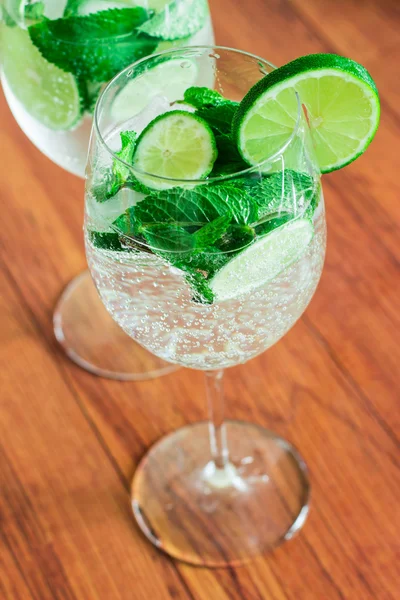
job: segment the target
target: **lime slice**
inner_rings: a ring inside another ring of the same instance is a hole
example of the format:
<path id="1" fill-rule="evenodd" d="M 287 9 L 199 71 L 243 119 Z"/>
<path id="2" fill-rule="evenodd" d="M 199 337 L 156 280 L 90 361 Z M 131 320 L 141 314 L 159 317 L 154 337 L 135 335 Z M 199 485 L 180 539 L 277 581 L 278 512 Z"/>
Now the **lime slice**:
<path id="1" fill-rule="evenodd" d="M 164 40 L 175 40 L 188 37 L 194 34 L 202 28 L 206 21 L 208 14 L 208 7 L 207 0 L 172 0 L 163 11 L 158 13 L 152 18 L 139 27 L 140 30 L 150 36 Z"/>
<path id="2" fill-rule="evenodd" d="M 24 106 L 26 111 L 41 123 L 51 129 L 58 130 L 68 130 L 75 126 L 80 120 L 83 112 L 81 99 L 77 82 L 72 75 L 47 62 L 32 43 L 27 32 L 16 27 L 11 29 L 3 27 L 3 72 L 11 90 L 16 97 Z"/>
<path id="3" fill-rule="evenodd" d="M 302 57 L 272 72 L 260 81 L 250 90 L 241 103 L 233 123 L 233 130 L 241 153 L 247 164 L 254 165 L 266 160 L 280 150 L 290 138 L 295 126 L 298 109 L 297 100 L 293 90 L 298 92 L 301 102 L 305 105 L 313 136 L 316 155 L 322 172 L 326 173 L 340 168 L 350 163 L 363 153 L 373 138 L 379 123 L 380 107 L 378 92 L 374 82 L 365 68 L 350 59 L 330 54 L 316 54 Z"/>
<path id="4" fill-rule="evenodd" d="M 215 296 L 216 301 L 222 301 L 232 299 L 240 295 L 255 290 L 273 279 L 281 272 L 301 257 L 305 251 L 313 237 L 313 226 L 311 221 L 307 219 L 297 219 L 289 222 L 273 230 L 237 255 L 220 270 L 210 281 L 210 286 Z"/>
<path id="5" fill-rule="evenodd" d="M 194 180 L 205 178 L 211 171 L 217 155 L 215 138 L 208 124 L 201 118 L 191 113 L 179 110 L 165 113 L 152 121 L 144 130 L 139 137 L 133 158 L 133 166 L 141 171 L 172 179 L 187 180 Z M 176 186 L 175 182 L 168 183 L 136 172 L 137 179 L 152 189 L 166 189 Z"/>
<path id="6" fill-rule="evenodd" d="M 185 58 L 186 59 L 178 59 L 164 60 L 152 68 L 145 71 L 127 84 L 117 96 L 112 106 L 112 116 L 120 121 L 128 119 L 142 111 L 153 97 L 158 96 L 166 97 L 170 103 L 183 97 L 185 90 L 193 85 L 196 80 L 198 72 L 198 68 L 195 62 Z"/>

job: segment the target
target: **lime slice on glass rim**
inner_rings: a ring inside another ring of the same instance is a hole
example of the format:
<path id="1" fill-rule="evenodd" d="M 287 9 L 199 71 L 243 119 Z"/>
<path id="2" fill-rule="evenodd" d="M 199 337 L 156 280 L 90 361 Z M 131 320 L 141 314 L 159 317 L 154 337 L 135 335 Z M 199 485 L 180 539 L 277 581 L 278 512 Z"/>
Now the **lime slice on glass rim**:
<path id="1" fill-rule="evenodd" d="M 17 27 L 12 28 L 3 28 L 2 35 L 3 63 L 3 71 L 10 89 L 31 116 L 47 127 L 54 130 L 70 130 L 79 123 L 83 113 L 83 106 L 78 85 L 74 76 L 65 72 L 44 59 L 37 48 L 32 44 L 28 32 Z"/>
<path id="2" fill-rule="evenodd" d="M 196 80 L 198 73 L 198 69 L 195 62 L 185 58 L 164 60 L 160 57 L 160 62 L 150 69 L 145 71 L 127 83 L 123 89 L 119 92 L 114 101 L 111 109 L 113 117 L 122 120 L 127 120 L 145 108 L 149 102 L 149 98 L 159 95 L 165 97 L 171 102 L 183 97 L 185 90 L 193 85 Z"/>
<path id="3" fill-rule="evenodd" d="M 301 102 L 306 108 L 306 114 L 311 126 L 316 156 L 322 173 L 326 173 L 343 167 L 353 161 L 364 152 L 374 137 L 379 122 L 380 112 L 379 96 L 375 83 L 366 69 L 354 61 L 337 55 L 329 54 L 315 54 L 299 58 L 272 72 L 261 80 L 250 90 L 241 103 L 233 123 L 233 132 L 242 156 L 248 164 L 255 165 L 267 159 L 279 151 L 291 137 L 296 121 L 298 110 L 298 104 L 293 89 L 298 92 Z"/>
<path id="4" fill-rule="evenodd" d="M 204 178 L 211 172 L 217 153 L 215 138 L 209 125 L 201 118 L 189 112 L 176 110 L 161 115 L 149 123 L 138 138 L 133 159 L 133 166 L 145 173 L 155 173 L 161 177 L 184 180 L 196 180 Z M 135 175 L 137 179 L 150 188 L 159 190 L 174 187 L 176 183 L 170 183 L 136 172 Z"/>
<path id="5" fill-rule="evenodd" d="M 288 222 L 262 237 L 242 251 L 226 264 L 209 282 L 216 301 L 223 301 L 235 298 L 242 294 L 251 292 L 272 280 L 284 270 L 299 259 L 303 254 L 313 238 L 314 230 L 311 220 L 304 218 L 300 218 Z"/>

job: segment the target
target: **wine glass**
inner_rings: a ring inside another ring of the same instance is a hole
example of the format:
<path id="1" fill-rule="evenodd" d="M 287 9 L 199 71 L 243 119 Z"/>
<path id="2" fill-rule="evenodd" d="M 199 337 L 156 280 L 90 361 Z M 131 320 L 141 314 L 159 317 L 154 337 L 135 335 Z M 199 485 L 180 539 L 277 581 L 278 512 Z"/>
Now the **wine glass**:
<path id="1" fill-rule="evenodd" d="M 213 43 L 213 33 L 207 0 L 45 0 L 41 2 L 26 0 L 3 0 L 1 7 L 2 85 L 10 109 L 20 127 L 36 147 L 51 160 L 69 172 L 83 178 L 95 103 L 106 82 L 125 66 L 142 57 L 174 46 Z M 82 367 L 98 375 L 123 380 L 141 380 L 172 372 L 176 367 L 151 354 L 133 341 L 118 327 L 100 302 L 89 273 L 85 271 L 72 280 L 61 296 L 54 313 L 54 329 L 56 337 L 69 357 Z M 146 86 L 164 97 L 175 93 L 176 78 L 172 71 L 166 80 L 149 80 Z M 132 97 L 126 89 L 133 110 L 142 111 L 147 99 L 143 94 Z M 199 73 L 187 72 L 187 85 L 194 84 L 199 77 Z"/>
<path id="2" fill-rule="evenodd" d="M 254 423 L 223 420 L 223 370 L 257 356 L 284 336 L 304 312 L 317 287 L 324 261 L 326 236 L 324 206 L 318 166 L 313 153 L 309 127 L 298 95 L 294 91 L 291 100 L 296 117 L 282 126 L 282 140 L 275 141 L 275 152 L 255 167 L 242 166 L 240 155 L 224 164 L 230 139 L 216 136 L 219 151 L 216 174 L 197 180 L 162 178 L 156 170 L 146 172 L 120 156 L 121 138 L 148 132 L 162 111 L 154 111 L 154 96 L 148 95 L 149 113 L 129 119 L 117 119 L 112 107 L 126 86 L 141 86 L 141 78 L 161 63 L 180 60 L 183 74 L 193 61 L 205 72 L 214 73 L 207 86 L 233 102 L 240 102 L 254 84 L 274 69 L 270 63 L 251 54 L 221 47 L 196 47 L 175 50 L 139 61 L 116 76 L 105 89 L 96 107 L 87 168 L 85 235 L 88 265 L 104 305 L 125 332 L 154 354 L 175 364 L 204 371 L 210 420 L 189 425 L 162 438 L 146 454 L 135 472 L 131 493 L 133 512 L 140 527 L 153 544 L 175 558 L 197 565 L 216 566 L 241 563 L 291 537 L 304 523 L 308 509 L 309 487 L 307 469 L 299 453 L 288 441 Z M 166 109 L 180 115 L 192 111 L 179 96 Z M 125 182 L 105 197 L 103 191 L 113 189 L 113 174 L 124 172 Z M 225 208 L 231 212 L 228 228 L 223 222 Z M 250 216 L 256 202 L 258 206 L 257 216 Z M 206 235 L 213 238 L 208 245 L 204 242 Z"/>

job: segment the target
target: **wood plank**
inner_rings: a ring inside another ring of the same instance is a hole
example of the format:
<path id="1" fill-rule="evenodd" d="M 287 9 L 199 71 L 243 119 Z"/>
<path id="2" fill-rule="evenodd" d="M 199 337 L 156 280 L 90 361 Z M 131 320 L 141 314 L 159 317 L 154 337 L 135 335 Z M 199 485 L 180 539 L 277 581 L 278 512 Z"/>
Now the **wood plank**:
<path id="1" fill-rule="evenodd" d="M 21 564 L 15 555 L 13 556 L 2 535 L 0 546 L 0 591 L 1 597 L 5 600 L 34 600 L 39 597 L 32 595 L 29 585 L 21 570 Z"/>
<path id="2" fill-rule="evenodd" d="M 31 315 L 24 313 L 12 285 L 4 278 L 2 282 L 3 297 L 1 304 L 2 323 L 7 344 L 2 346 L 0 355 L 2 378 L 1 408 L 2 476 L 1 497 L 3 532 L 8 544 L 24 564 L 24 573 L 38 599 L 59 598 L 67 599 L 130 598 L 133 584 L 136 598 L 146 600 L 149 594 L 160 599 L 170 598 L 173 590 L 176 598 L 187 598 L 187 593 L 170 562 L 150 548 L 133 525 L 128 495 L 97 436 L 83 415 L 72 390 L 60 372 L 51 350 L 43 345 Z"/>

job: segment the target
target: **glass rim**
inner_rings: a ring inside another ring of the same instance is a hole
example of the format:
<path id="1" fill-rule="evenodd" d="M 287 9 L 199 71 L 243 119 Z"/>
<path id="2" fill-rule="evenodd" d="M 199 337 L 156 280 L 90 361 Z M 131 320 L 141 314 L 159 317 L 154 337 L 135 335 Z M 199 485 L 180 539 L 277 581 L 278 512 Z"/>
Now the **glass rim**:
<path id="1" fill-rule="evenodd" d="M 277 67 L 265 59 L 246 51 L 233 48 L 226 46 L 210 45 L 197 45 L 195 46 L 185 46 L 173 49 L 168 49 L 158 53 L 152 54 L 132 63 L 127 66 L 113 77 L 102 91 L 96 103 L 93 119 L 93 125 L 97 136 L 101 144 L 104 148 L 112 157 L 118 163 L 128 168 L 129 170 L 142 176 L 149 177 L 168 184 L 175 183 L 175 187 L 180 187 L 190 185 L 208 184 L 225 181 L 251 173 L 255 171 L 260 171 L 262 167 L 276 160 L 290 145 L 298 132 L 300 124 L 302 107 L 298 92 L 294 90 L 294 94 L 297 101 L 297 110 L 296 121 L 289 137 L 283 145 L 271 156 L 257 164 L 233 173 L 208 178 L 198 179 L 185 179 L 169 178 L 152 173 L 146 172 L 137 168 L 121 159 L 109 146 L 101 132 L 99 123 L 100 111 L 102 103 L 105 98 L 116 81 L 127 72 L 146 62 L 156 58 L 168 55 L 172 56 L 184 52 L 197 51 L 201 50 L 210 51 L 228 51 L 243 56 L 249 57 L 275 70 Z"/>

